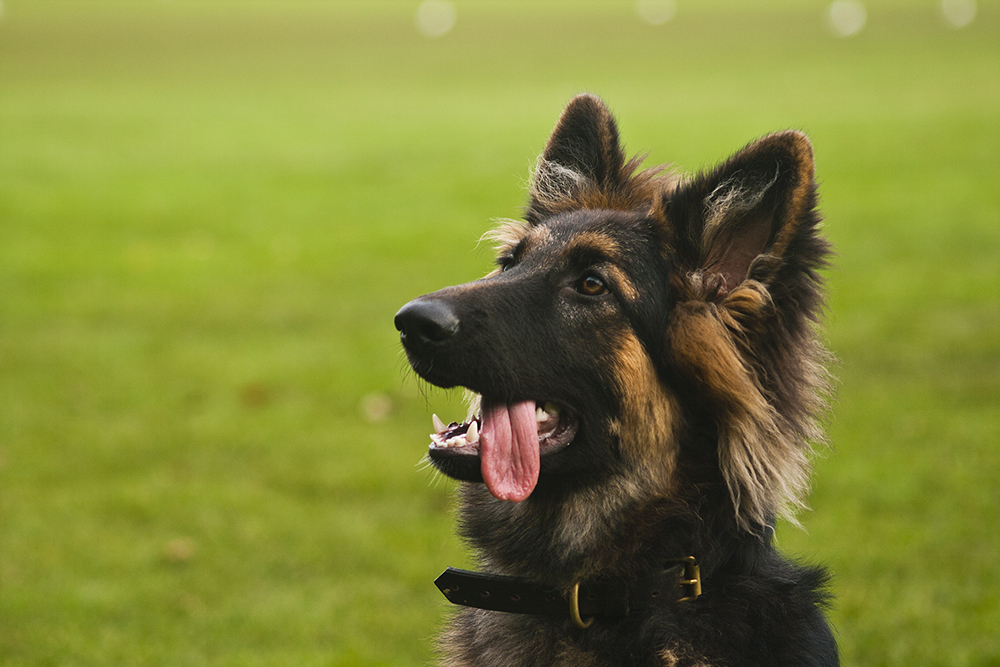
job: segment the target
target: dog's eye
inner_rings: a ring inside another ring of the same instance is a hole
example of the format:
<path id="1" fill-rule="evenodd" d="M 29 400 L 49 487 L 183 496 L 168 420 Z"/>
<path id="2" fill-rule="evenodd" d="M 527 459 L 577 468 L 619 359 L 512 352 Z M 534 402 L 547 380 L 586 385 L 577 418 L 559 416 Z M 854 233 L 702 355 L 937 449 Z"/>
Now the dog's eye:
<path id="1" fill-rule="evenodd" d="M 513 266 L 514 262 L 513 256 L 508 255 L 497 258 L 497 263 L 501 271 L 502 272 L 507 270 Z"/>
<path id="2" fill-rule="evenodd" d="M 607 293 L 608 290 L 604 282 L 596 276 L 591 274 L 583 277 L 577 286 L 577 291 L 582 294 L 589 296 L 598 296 Z"/>

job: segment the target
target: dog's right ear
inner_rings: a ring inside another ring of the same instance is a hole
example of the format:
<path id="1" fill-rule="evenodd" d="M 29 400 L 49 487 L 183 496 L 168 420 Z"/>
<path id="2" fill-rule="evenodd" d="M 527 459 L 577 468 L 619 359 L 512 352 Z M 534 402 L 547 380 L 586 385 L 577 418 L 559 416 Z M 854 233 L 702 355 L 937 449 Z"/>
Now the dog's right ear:
<path id="1" fill-rule="evenodd" d="M 531 184 L 529 202 L 525 212 L 525 219 L 532 224 L 558 212 L 578 208 L 609 207 L 609 200 L 626 189 L 634 166 L 629 164 L 620 143 L 618 128 L 610 111 L 598 97 L 590 94 L 581 94 L 574 98 L 563 111 L 536 165 Z"/>

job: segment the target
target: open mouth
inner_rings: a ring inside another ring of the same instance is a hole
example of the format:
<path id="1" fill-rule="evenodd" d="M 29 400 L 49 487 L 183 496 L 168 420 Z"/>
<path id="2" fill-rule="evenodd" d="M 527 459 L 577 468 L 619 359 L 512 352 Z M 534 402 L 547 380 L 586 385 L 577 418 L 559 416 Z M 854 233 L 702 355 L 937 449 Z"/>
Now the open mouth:
<path id="1" fill-rule="evenodd" d="M 552 402 L 544 401 L 523 401 L 507 404 L 490 402 L 484 397 L 480 413 L 468 422 L 444 424 L 435 414 L 433 418 L 435 432 L 431 434 L 429 452 L 432 458 L 478 457 L 483 479 L 492 494 L 498 498 L 517 502 L 526 499 L 533 490 L 537 482 L 540 458 L 565 448 L 572 441 L 577 429 L 577 423 L 568 410 Z"/>

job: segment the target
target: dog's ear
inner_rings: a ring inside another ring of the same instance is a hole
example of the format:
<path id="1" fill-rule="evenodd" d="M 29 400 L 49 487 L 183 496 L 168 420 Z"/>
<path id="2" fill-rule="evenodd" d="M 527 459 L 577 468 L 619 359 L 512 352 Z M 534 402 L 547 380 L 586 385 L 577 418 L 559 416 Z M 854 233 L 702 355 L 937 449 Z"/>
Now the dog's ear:
<path id="1" fill-rule="evenodd" d="M 776 513 L 794 521 L 794 508 L 801 506 L 807 488 L 809 443 L 822 438 L 816 419 L 822 411 L 826 377 L 821 365 L 824 355 L 812 325 L 822 304 L 818 272 L 830 248 L 816 233 L 814 166 L 810 142 L 799 132 L 786 132 L 768 136 L 750 145 L 713 170 L 684 183 L 655 202 L 650 215 L 661 224 L 667 255 L 672 258 L 671 282 L 676 300 L 667 337 L 673 363 L 702 406 L 708 406 L 718 432 L 718 460 L 741 526 L 751 530 L 772 522 Z"/>
<path id="2" fill-rule="evenodd" d="M 748 278 L 768 284 L 776 269 L 783 263 L 801 225 L 810 216 L 815 200 L 814 167 L 812 147 L 808 139 L 800 132 L 788 131 L 770 135 L 751 144 L 712 171 L 702 174 L 665 196 L 654 205 L 653 215 L 664 220 L 669 241 L 685 268 L 690 271 L 699 271 L 718 297 L 725 297 Z"/>
<path id="3" fill-rule="evenodd" d="M 625 189 L 632 171 L 620 143 L 618 128 L 610 111 L 598 97 L 588 94 L 582 94 L 572 99 L 562 113 L 535 167 L 530 190 L 530 197 L 525 216 L 530 223 L 557 212 L 575 207 L 587 207 L 587 199 L 594 199 L 598 193 L 613 193 Z"/>

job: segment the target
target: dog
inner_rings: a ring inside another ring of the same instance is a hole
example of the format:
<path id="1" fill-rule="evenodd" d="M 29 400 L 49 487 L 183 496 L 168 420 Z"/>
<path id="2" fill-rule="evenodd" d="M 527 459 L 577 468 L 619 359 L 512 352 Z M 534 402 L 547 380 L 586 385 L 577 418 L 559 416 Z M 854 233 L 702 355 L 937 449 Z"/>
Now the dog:
<path id="1" fill-rule="evenodd" d="M 484 278 L 419 297 L 399 310 L 394 321 L 410 364 L 421 379 L 441 387 L 464 387 L 474 396 L 468 421 L 445 424 L 435 416 L 428 459 L 441 473 L 459 481 L 459 532 L 477 555 L 479 572 L 447 569 L 436 584 L 459 609 L 440 639 L 441 663 L 448 666 L 598 665 L 838 665 L 838 647 L 824 615 L 830 598 L 827 572 L 784 559 L 772 545 L 776 518 L 792 520 L 807 492 L 813 443 L 822 443 L 829 384 L 827 353 L 817 335 L 823 308 L 822 277 L 832 248 L 821 236 L 812 145 L 800 131 L 779 132 L 753 142 L 711 170 L 687 178 L 662 167 L 639 169 L 644 156 L 627 159 L 613 115 L 598 96 L 575 96 L 564 110 L 535 167 L 522 221 L 504 220 L 492 235 L 498 246 L 496 268 Z"/>

